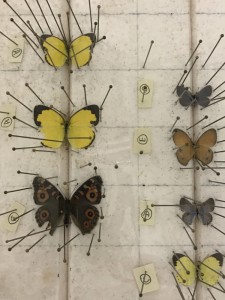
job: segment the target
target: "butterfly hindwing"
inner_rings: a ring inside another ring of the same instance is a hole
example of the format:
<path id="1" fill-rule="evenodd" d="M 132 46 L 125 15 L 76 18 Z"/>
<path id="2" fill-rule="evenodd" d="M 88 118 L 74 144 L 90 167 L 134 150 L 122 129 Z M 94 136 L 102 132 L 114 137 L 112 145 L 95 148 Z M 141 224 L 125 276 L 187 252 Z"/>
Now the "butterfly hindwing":
<path id="1" fill-rule="evenodd" d="M 179 129 L 175 129 L 173 132 L 173 140 L 175 145 L 179 148 L 176 152 L 177 160 L 178 158 L 179 163 L 185 166 L 187 165 L 189 161 L 193 158 L 195 152 L 193 147 L 192 142 L 189 136 L 183 131 Z"/>
<path id="2" fill-rule="evenodd" d="M 175 253 L 172 258 L 172 261 L 175 268 L 177 272 L 176 278 L 179 283 L 185 286 L 190 286 L 195 282 L 196 276 L 196 268 L 192 261 L 186 256 L 182 254 L 178 253 Z"/>
<path id="3" fill-rule="evenodd" d="M 75 39 L 71 42 L 69 53 L 69 56 L 72 63 L 74 65 L 78 68 L 84 66 L 89 63 L 92 57 L 91 54 L 91 49 L 93 45 L 93 43 L 90 36 L 87 34 L 88 35 L 83 35 Z"/>
<path id="4" fill-rule="evenodd" d="M 97 125 L 99 121 L 99 107 L 96 105 L 90 105 L 83 108 L 72 115 L 69 122 L 67 133 L 67 137 L 72 147 L 76 149 L 80 149 L 89 147 L 93 142 L 95 138 L 95 134 L 92 127 Z"/>
<path id="5" fill-rule="evenodd" d="M 222 268 L 223 264 L 223 256 L 219 253 L 214 253 L 214 254 L 208 257 L 201 263 L 200 263 L 198 275 L 199 278 L 202 282 L 212 286 L 218 283 L 220 276 L 217 272 L 220 272 Z"/>
<path id="6" fill-rule="evenodd" d="M 200 136 L 196 143 L 195 155 L 196 159 L 197 159 L 204 164 L 209 164 L 213 159 L 213 152 L 210 148 L 214 146 L 216 144 L 217 140 L 217 133 L 215 129 L 209 129 Z"/>
<path id="7" fill-rule="evenodd" d="M 42 144 L 47 147 L 54 148 L 59 148 L 61 145 L 64 139 L 65 133 L 65 121 L 61 115 L 57 112 L 54 110 L 46 106 L 42 105 L 36 105 L 34 109 L 34 121 L 37 126 L 40 127 L 40 133 L 41 131 L 44 135 L 44 139 L 52 140 L 54 140 L 52 141 L 42 141 Z M 58 141 L 60 142 L 54 142 L 54 141 Z"/>
<path id="8" fill-rule="evenodd" d="M 193 96 L 192 95 L 188 90 L 189 89 L 185 88 L 182 84 L 181 86 L 177 86 L 176 92 L 177 90 L 177 94 L 179 97 L 179 101 L 182 106 L 186 107 L 190 105 L 191 105 L 191 104 L 194 100 Z"/>
<path id="9" fill-rule="evenodd" d="M 33 181 L 34 194 L 33 198 L 35 203 L 42 206 L 38 209 L 35 215 L 36 220 L 40 228 L 45 222 L 49 222 L 51 228 L 50 232 L 51 236 L 55 231 L 55 227 L 59 224 L 61 217 L 64 212 L 64 204 L 65 200 L 61 193 L 47 180 L 41 177 L 35 177 Z"/>
<path id="10" fill-rule="evenodd" d="M 83 234 L 88 233 L 94 228 L 99 218 L 99 212 L 93 204 L 100 204 L 102 196 L 102 191 L 101 191 L 103 183 L 100 176 L 95 176 L 89 179 L 78 188 L 73 195 L 70 200 L 71 204 L 71 215 L 75 223 Z"/>
<path id="11" fill-rule="evenodd" d="M 68 55 L 67 46 L 65 42 L 57 37 L 49 35 L 42 35 L 40 38 L 40 43 L 42 48 L 45 53 L 45 59 L 48 64 L 54 67 L 62 67 L 66 62 L 68 58 Z"/>

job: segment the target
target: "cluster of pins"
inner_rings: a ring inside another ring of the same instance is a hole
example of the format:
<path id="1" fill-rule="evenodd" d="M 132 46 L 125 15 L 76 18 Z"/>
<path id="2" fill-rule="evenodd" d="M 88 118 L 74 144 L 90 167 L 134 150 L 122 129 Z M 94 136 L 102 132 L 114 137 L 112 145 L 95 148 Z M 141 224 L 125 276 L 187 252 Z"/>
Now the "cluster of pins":
<path id="1" fill-rule="evenodd" d="M 184 283 L 185 285 L 186 281 L 170 261 L 169 264 L 172 268 L 174 272 L 171 272 L 175 282 L 176 286 L 177 289 L 182 299 L 182 300 L 186 299 L 181 289 L 178 281 L 177 278 Z M 196 293 L 197 287 L 199 282 L 203 283 L 211 288 L 212 288 L 225 294 L 225 290 L 223 286 L 218 282 L 218 284 L 220 288 L 216 287 L 217 286 L 210 285 L 199 278 L 197 278 L 196 281 L 193 291 L 191 291 L 190 287 L 187 287 L 188 291 L 190 294 L 192 298 L 190 299 L 195 299 L 194 297 Z M 184 255 L 189 258 L 192 263 L 196 266 L 197 271 L 201 272 L 201 276 L 203 277 L 202 271 L 200 269 L 200 265 L 205 265 L 203 266 L 209 269 L 223 279 L 225 279 L 225 276 L 221 271 L 219 272 L 200 261 L 197 262 L 197 266 L 196 264 L 185 251 Z M 173 250 L 173 253 L 174 257 L 178 260 L 181 266 L 186 274 L 189 275 L 191 270 L 188 269 L 182 262 L 179 258 L 179 256 Z M 207 290 L 213 299 L 216 299 L 212 292 L 208 287 Z M 222 254 L 220 255 L 225 256 L 217 250 L 216 251 L 216 252 Z"/>
<path id="2" fill-rule="evenodd" d="M 25 1 L 26 4 L 33 17 L 34 21 L 37 25 L 41 33 L 41 37 L 35 32 L 34 27 L 29 20 L 25 21 L 22 17 L 13 7 L 7 0 L 2 0 L 15 14 L 23 24 L 25 26 L 24 29 L 12 18 L 9 20 L 21 31 L 22 35 L 39 59 L 44 63 L 43 58 L 39 54 L 37 50 L 41 44 L 40 45 L 40 40 L 42 35 L 49 35 L 53 36 L 53 30 L 50 26 L 39 0 L 36 0 L 37 5 L 47 27 L 47 31 L 44 31 L 43 26 L 38 20 L 32 8 L 26 0 Z M 68 43 L 67 41 L 63 24 L 62 19 L 60 14 L 55 15 L 51 6 L 48 0 L 46 0 L 47 5 L 51 14 L 53 18 L 58 31 L 63 41 L 64 41 L 68 49 L 68 44 L 72 41 L 70 29 L 69 25 L 70 21 L 70 17 L 69 12 L 66 13 L 66 17 L 68 26 L 69 36 Z M 93 27 L 92 14 L 91 2 L 92 1 L 88 0 L 90 20 L 90 27 L 91 33 L 95 35 L 97 40 L 92 43 L 95 44 L 107 38 L 104 35 L 101 39 L 99 34 L 100 30 L 100 10 L 101 6 L 99 4 L 97 7 L 98 12 L 97 16 L 98 22 L 94 22 L 94 26 Z M 74 19 L 79 31 L 81 35 L 84 35 L 83 31 L 71 6 L 69 0 L 66 0 L 70 11 Z M 18 45 L 14 40 L 4 33 L 0 31 L 0 34 L 6 38 L 15 45 Z M 67 57 L 67 55 L 51 44 L 46 41 L 47 44 L 59 53 Z M 76 62 L 76 55 L 87 49 L 86 47 L 77 53 L 74 53 L 75 60 Z M 52 59 L 51 60 L 53 65 L 56 71 L 57 69 Z M 87 47 L 93 50 L 93 45 Z M 37 38 L 38 44 L 35 41 Z M 79 68 L 78 63 L 77 66 Z"/>
<path id="3" fill-rule="evenodd" d="M 225 168 L 225 167 L 221 166 L 214 166 L 212 167 L 207 164 L 204 164 L 200 161 L 196 159 L 195 160 L 199 166 L 191 167 L 180 167 L 181 170 L 188 170 L 192 169 L 193 170 L 197 170 L 201 169 L 203 171 L 209 169 L 213 172 L 218 176 L 220 176 L 220 172 L 216 171 L 217 170 L 224 170 Z M 225 116 L 223 116 L 219 118 L 202 127 L 202 131 L 203 130 L 207 128 L 224 119 L 225 117 Z M 205 115 L 205 116 L 191 126 L 187 128 L 187 131 L 193 128 L 197 125 L 198 125 L 202 122 L 208 119 L 208 115 Z M 172 126 L 169 130 L 170 133 L 171 131 L 173 136 L 173 130 L 178 121 L 181 119 L 179 116 L 177 116 Z M 223 150 L 214 151 L 214 154 L 220 154 L 225 152 L 225 150 L 221 149 Z M 214 160 L 215 163 L 225 163 L 225 161 L 215 159 L 217 160 Z M 173 148 L 173 150 L 176 150 L 181 149 L 187 145 L 184 145 L 178 148 L 178 147 Z M 221 144 L 225 142 L 225 140 L 221 140 L 217 141 L 217 144 Z M 224 129 L 225 127 L 223 126 L 224 127 L 220 127 L 217 129 L 218 131 Z"/>
<path id="4" fill-rule="evenodd" d="M 182 75 L 178 82 L 173 91 L 173 95 L 177 89 L 178 86 L 182 86 L 185 82 L 192 70 L 194 66 L 199 58 L 200 57 L 196 56 L 189 69 L 190 70 L 184 70 Z M 225 90 L 223 90 L 216 95 L 212 98 L 210 99 L 210 103 L 206 107 L 202 107 L 201 110 L 205 109 L 222 101 L 225 100 L 225 97 L 221 95 L 225 92 Z M 221 34 L 218 40 L 203 64 L 202 67 L 203 68 L 205 67 L 209 60 L 221 41 L 225 34 Z M 197 45 L 190 56 L 185 65 L 185 68 L 193 58 L 196 52 L 202 43 L 203 41 L 200 39 Z M 207 86 L 225 65 L 225 61 L 209 79 L 206 83 L 205 86 Z M 225 82 L 224 80 L 223 82 L 213 89 L 213 93 L 214 92 L 222 86 Z M 179 100 L 179 98 L 176 102 L 176 104 Z"/>
<path id="5" fill-rule="evenodd" d="M 30 149 L 34 152 L 37 152 L 42 153 L 40 152 L 49 153 L 56 153 L 56 151 L 43 149 L 45 147 L 41 144 L 33 146 L 17 147 L 13 147 L 12 149 L 13 151 Z M 46 141 L 60 143 L 64 142 L 62 140 L 48 139 L 40 138 L 31 136 L 27 136 L 10 134 L 9 133 L 8 137 L 20 138 L 39 141 L 41 142 Z M 13 95 L 8 91 L 5 93 L 12 99 L 28 110 L 31 114 L 34 111 L 26 105 L 19 99 Z M 14 115 L 13 119 L 37 131 L 38 131 L 38 128 L 19 118 L 15 116 Z M 26 86 L 38 100 L 42 104 L 44 104 L 44 102 L 40 97 L 28 83 L 25 83 L 25 88 Z M 100 106 L 99 107 L 101 113 L 103 110 L 103 105 L 104 105 L 113 86 L 109 84 L 109 87 L 103 100 Z M 61 86 L 61 89 L 65 94 L 69 102 L 69 104 L 70 102 L 74 108 L 76 106 L 75 105 L 72 101 L 69 95 L 64 86 Z M 85 101 L 85 105 L 87 106 L 88 105 L 87 96 L 86 85 L 83 85 L 84 89 Z M 86 136 L 82 137 L 78 137 L 74 136 L 75 137 L 71 137 L 68 139 L 91 139 L 91 137 Z M 60 114 L 66 117 L 64 113 L 52 106 L 51 107 L 51 108 Z M 8 113 L 6 112 L 1 112 L 4 113 Z"/>

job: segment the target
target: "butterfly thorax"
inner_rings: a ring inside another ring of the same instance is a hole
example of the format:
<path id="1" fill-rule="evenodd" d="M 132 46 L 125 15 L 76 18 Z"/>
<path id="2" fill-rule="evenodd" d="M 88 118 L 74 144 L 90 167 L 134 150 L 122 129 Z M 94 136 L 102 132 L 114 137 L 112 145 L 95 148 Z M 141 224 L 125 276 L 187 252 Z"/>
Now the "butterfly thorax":
<path id="1" fill-rule="evenodd" d="M 70 215 L 71 209 L 71 204 L 69 200 L 70 199 L 65 199 L 64 204 L 64 224 L 69 224 Z"/>

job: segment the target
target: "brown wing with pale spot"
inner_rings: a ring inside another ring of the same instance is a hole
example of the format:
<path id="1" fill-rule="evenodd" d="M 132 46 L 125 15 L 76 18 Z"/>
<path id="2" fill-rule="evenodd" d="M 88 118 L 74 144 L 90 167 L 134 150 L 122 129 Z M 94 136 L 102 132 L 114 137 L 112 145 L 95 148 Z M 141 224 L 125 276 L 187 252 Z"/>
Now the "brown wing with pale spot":
<path id="1" fill-rule="evenodd" d="M 195 155 L 196 159 L 197 159 L 206 165 L 210 163 L 213 159 L 213 152 L 210 148 L 214 146 L 216 144 L 217 140 L 217 133 L 215 129 L 209 129 L 200 136 L 196 143 Z"/>

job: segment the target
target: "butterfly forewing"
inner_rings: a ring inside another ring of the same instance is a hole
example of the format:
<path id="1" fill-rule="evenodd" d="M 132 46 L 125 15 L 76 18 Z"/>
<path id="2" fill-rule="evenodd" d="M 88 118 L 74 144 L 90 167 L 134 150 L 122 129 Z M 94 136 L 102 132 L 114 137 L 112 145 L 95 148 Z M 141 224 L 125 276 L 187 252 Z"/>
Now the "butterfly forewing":
<path id="1" fill-rule="evenodd" d="M 196 268 L 192 261 L 186 256 L 182 254 L 178 253 L 175 253 L 172 258 L 173 264 L 177 272 L 176 278 L 179 283 L 185 286 L 190 286 L 195 282 L 196 276 Z"/>
<path id="2" fill-rule="evenodd" d="M 175 144 L 178 148 L 177 152 L 176 150 L 176 155 L 178 160 L 182 165 L 186 166 L 188 163 L 193 157 L 195 152 L 193 147 L 192 142 L 189 136 L 183 131 L 179 129 L 175 129 L 173 132 L 173 140 Z"/>
<path id="3" fill-rule="evenodd" d="M 212 286 L 218 283 L 220 276 L 220 275 L 216 273 L 221 271 L 223 264 L 223 256 L 219 253 L 214 253 L 214 254 L 208 257 L 200 264 L 199 269 L 198 276 L 201 281 L 209 285 L 213 285 Z M 215 270 L 216 272 L 212 271 Z"/>
<path id="4" fill-rule="evenodd" d="M 210 148 L 214 146 L 216 144 L 217 140 L 217 133 L 215 129 L 209 129 L 201 135 L 199 139 L 197 141 L 195 147 L 195 157 L 204 164 L 209 164 L 213 159 L 213 152 Z"/>
<path id="5" fill-rule="evenodd" d="M 210 97 L 212 93 L 212 86 L 208 85 L 207 85 L 198 92 L 196 94 L 196 100 L 199 105 L 203 107 L 207 107 L 210 101 L 211 100 L 207 97 Z"/>
<path id="6" fill-rule="evenodd" d="M 40 43 L 45 53 L 45 59 L 48 64 L 55 67 L 62 67 L 66 62 L 68 58 L 68 55 L 67 46 L 64 41 L 60 39 L 57 37 L 49 35 L 42 35 L 40 39 Z"/>
<path id="7" fill-rule="evenodd" d="M 54 148 L 59 148 L 61 145 L 64 139 L 65 133 L 65 121 L 61 115 L 59 113 L 52 109 L 46 106 L 42 105 L 38 105 L 34 107 L 34 121 L 37 126 L 40 127 L 40 133 L 41 131 L 44 135 L 44 139 L 50 140 L 54 140 L 52 141 L 42 141 L 42 144 L 47 147 Z"/>
<path id="8" fill-rule="evenodd" d="M 185 198 L 181 198 L 180 201 L 180 208 L 184 213 L 182 217 L 182 219 L 186 225 L 191 225 L 194 219 L 197 215 L 197 210 L 196 205 L 191 203 L 190 201 Z"/>
<path id="9" fill-rule="evenodd" d="M 91 39 L 90 36 L 86 35 L 83 35 L 73 40 L 70 46 L 69 54 L 72 64 L 79 68 L 89 63 L 91 59 L 91 48 L 93 44 Z"/>
<path id="10" fill-rule="evenodd" d="M 99 218 L 99 212 L 97 208 L 92 205 L 101 203 L 102 193 L 101 191 L 103 182 L 100 176 L 94 176 L 81 185 L 75 192 L 71 198 L 71 215 L 75 223 L 83 234 L 88 233 L 95 227 Z"/>
<path id="11" fill-rule="evenodd" d="M 67 134 L 67 139 L 68 137 L 69 142 L 74 149 L 80 149 L 89 147 L 93 142 L 95 138 L 95 134 L 93 130 L 93 126 L 97 125 L 99 121 L 99 107 L 96 105 L 90 105 L 83 108 L 72 115 L 69 122 Z"/>
<path id="12" fill-rule="evenodd" d="M 190 105 L 194 100 L 194 99 L 191 93 L 183 86 L 178 86 L 177 89 L 177 94 L 179 97 L 179 101 L 182 106 L 186 107 Z"/>
<path id="13" fill-rule="evenodd" d="M 33 181 L 34 195 L 33 197 L 36 204 L 42 205 L 37 211 L 35 215 L 36 220 L 40 228 L 45 222 L 49 222 L 52 229 L 50 232 L 51 236 L 54 232 L 56 227 L 59 223 L 64 212 L 64 204 L 65 200 L 62 194 L 47 180 L 41 177 L 35 177 Z"/>

